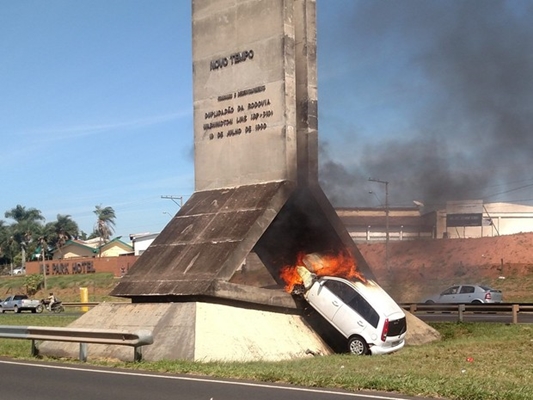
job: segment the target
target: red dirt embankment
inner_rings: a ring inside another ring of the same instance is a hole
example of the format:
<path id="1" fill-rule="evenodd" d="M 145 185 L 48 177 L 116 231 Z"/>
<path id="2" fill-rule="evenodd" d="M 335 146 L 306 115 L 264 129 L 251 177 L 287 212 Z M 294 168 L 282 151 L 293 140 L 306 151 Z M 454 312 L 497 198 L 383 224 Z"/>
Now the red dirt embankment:
<path id="1" fill-rule="evenodd" d="M 388 269 L 386 262 L 386 247 L 384 243 L 358 244 L 359 249 L 371 268 L 381 286 L 398 302 L 421 302 L 427 295 L 440 292 L 448 286 L 457 283 L 476 283 L 485 284 L 502 290 L 505 302 L 533 302 L 533 233 L 521 233 L 519 234 L 495 237 L 460 239 L 447 239 L 389 242 Z"/>

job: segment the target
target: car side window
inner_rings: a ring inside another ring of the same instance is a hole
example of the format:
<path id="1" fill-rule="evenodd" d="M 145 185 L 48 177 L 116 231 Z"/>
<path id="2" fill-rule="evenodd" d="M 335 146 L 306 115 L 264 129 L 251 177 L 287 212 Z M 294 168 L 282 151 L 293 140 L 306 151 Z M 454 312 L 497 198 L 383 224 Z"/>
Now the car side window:
<path id="1" fill-rule="evenodd" d="M 441 295 L 448 295 L 457 294 L 459 287 L 460 286 L 455 286 L 451 287 L 442 292 Z"/>
<path id="2" fill-rule="evenodd" d="M 375 310 L 356 290 L 342 282 L 334 281 L 327 281 L 326 285 L 332 292 L 334 294 L 346 304 L 360 315 L 369 323 L 376 328 L 379 321 L 379 315 Z"/>
<path id="3" fill-rule="evenodd" d="M 474 293 L 475 289 L 473 286 L 462 286 L 460 292 L 461 294 L 465 294 Z"/>

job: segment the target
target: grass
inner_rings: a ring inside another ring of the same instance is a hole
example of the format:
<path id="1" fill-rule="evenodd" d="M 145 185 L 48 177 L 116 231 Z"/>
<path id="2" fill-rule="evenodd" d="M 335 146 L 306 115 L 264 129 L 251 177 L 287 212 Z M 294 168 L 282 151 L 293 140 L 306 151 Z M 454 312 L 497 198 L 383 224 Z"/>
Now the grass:
<path id="1" fill-rule="evenodd" d="M 53 291 L 62 301 L 73 302 L 80 301 L 80 288 L 84 287 L 88 289 L 89 297 L 89 301 L 121 301 L 118 298 L 109 296 L 109 292 L 114 288 L 117 283 L 117 279 L 110 273 L 96 273 L 92 274 L 60 275 L 47 276 L 47 289 L 42 289 L 33 297 L 38 298 L 44 298 L 48 297 L 48 292 Z M 2 276 L 0 279 L 0 298 L 4 298 L 11 294 L 21 293 L 25 293 L 25 276 Z"/>
<path id="2" fill-rule="evenodd" d="M 336 355 L 277 362 L 220 362 L 202 363 L 187 361 L 168 361 L 129 363 L 107 360 L 90 360 L 92 364 L 159 372 L 201 375 L 215 377 L 252 380 L 265 382 L 286 383 L 309 387 L 340 388 L 350 391 L 361 390 L 372 390 L 396 392 L 413 396 L 440 397 L 465 400 L 518 400 L 533 399 L 533 326 L 521 324 L 510 325 L 491 323 L 432 323 L 444 338 L 439 342 L 421 346 L 408 346 L 398 352 L 385 356 L 358 357 L 347 355 Z M 71 316 L 38 316 L 30 314 L 2 314 L 0 318 L 0 325 L 32 325 L 65 326 L 76 318 Z M 0 355 L 16 358 L 30 358 L 30 341 L 0 339 Z"/>

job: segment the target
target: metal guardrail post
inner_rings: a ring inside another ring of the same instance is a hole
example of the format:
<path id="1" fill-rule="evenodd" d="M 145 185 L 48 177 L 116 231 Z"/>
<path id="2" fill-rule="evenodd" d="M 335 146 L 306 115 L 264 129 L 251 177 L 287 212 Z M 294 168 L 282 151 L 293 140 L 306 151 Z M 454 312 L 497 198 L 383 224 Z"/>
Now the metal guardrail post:
<path id="1" fill-rule="evenodd" d="M 32 339 L 31 342 L 31 356 L 36 357 L 39 355 L 39 351 L 37 346 L 36 344 L 36 340 Z"/>
<path id="2" fill-rule="evenodd" d="M 413 314 L 417 311 L 417 304 L 410 304 L 409 309 L 410 313 Z"/>
<path id="3" fill-rule="evenodd" d="M 134 346 L 134 362 L 138 362 L 142 361 L 142 346 Z"/>
<path id="4" fill-rule="evenodd" d="M 518 319 L 519 305 L 517 304 L 513 304 L 512 307 L 512 322 L 513 324 L 517 324 L 518 323 Z"/>
<path id="5" fill-rule="evenodd" d="M 462 322 L 464 321 L 464 317 L 465 305 L 463 304 L 459 304 L 458 311 L 458 313 L 459 321 Z"/>
<path id="6" fill-rule="evenodd" d="M 87 343 L 79 343 L 79 357 L 80 361 L 85 362 L 87 361 L 88 346 Z"/>

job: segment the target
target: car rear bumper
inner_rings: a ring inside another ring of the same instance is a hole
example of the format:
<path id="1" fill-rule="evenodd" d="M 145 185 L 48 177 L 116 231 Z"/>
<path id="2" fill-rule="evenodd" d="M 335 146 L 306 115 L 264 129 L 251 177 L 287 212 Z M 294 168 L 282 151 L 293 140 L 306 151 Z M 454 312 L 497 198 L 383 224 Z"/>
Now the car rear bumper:
<path id="1" fill-rule="evenodd" d="M 370 347 L 370 351 L 372 355 L 376 355 L 387 354 L 397 351 L 403 348 L 405 344 L 405 339 L 400 339 L 400 340 L 393 342 L 387 342 L 382 344 L 376 345 L 376 344 Z"/>

